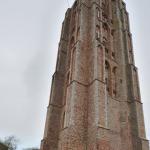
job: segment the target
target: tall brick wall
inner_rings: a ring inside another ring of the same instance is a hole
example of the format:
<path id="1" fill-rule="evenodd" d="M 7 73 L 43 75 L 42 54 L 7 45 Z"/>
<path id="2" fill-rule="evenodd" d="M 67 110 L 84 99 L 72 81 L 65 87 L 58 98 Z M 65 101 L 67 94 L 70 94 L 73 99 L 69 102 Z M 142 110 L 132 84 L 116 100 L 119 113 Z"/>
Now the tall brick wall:
<path id="1" fill-rule="evenodd" d="M 41 144 L 41 150 L 149 150 L 148 141 L 146 140 L 145 133 L 144 120 L 138 78 L 138 71 L 135 65 L 134 60 L 132 41 L 132 36 L 130 32 L 129 19 L 125 3 L 120 0 L 76 0 L 72 8 L 67 10 L 65 19 L 63 23 L 61 36 L 58 53 L 56 71 L 53 76 L 52 87 L 46 122 L 44 137 Z"/>

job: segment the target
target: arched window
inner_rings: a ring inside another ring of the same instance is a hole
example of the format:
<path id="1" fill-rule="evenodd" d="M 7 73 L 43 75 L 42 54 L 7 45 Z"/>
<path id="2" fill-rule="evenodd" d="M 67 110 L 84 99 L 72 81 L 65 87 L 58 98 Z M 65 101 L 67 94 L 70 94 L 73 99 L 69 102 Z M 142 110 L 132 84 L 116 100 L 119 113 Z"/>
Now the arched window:
<path id="1" fill-rule="evenodd" d="M 105 61 L 105 76 L 106 88 L 109 94 L 110 90 L 110 66 L 108 62 L 109 61 Z"/>
<path id="2" fill-rule="evenodd" d="M 111 43 L 111 51 L 112 51 L 111 55 L 112 59 L 115 59 L 116 58 L 115 47 L 114 48 L 115 43 L 114 36 L 114 31 L 115 33 L 114 29 L 111 29 L 110 34 L 111 32 L 111 41 L 110 39 Z"/>
<path id="3" fill-rule="evenodd" d="M 114 67 L 112 70 L 112 89 L 113 97 L 116 97 L 117 95 L 117 77 L 116 72 L 117 74 L 117 67 Z"/>
<path id="4" fill-rule="evenodd" d="M 108 61 L 105 61 L 105 69 L 108 70 L 110 66 L 109 65 Z"/>
<path id="5" fill-rule="evenodd" d="M 96 39 L 99 39 L 100 37 L 100 26 L 98 25 L 96 25 Z"/>

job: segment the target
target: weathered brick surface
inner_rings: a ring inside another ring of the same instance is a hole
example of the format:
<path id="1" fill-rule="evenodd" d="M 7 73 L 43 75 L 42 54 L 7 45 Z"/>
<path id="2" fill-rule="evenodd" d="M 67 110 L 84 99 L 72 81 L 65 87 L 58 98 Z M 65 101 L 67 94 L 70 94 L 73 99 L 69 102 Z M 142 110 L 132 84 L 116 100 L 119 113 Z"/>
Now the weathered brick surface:
<path id="1" fill-rule="evenodd" d="M 76 0 L 72 8 L 68 9 L 62 27 L 62 32 L 59 46 L 56 71 L 53 77 L 52 87 L 49 106 L 48 107 L 44 138 L 41 143 L 41 150 L 148 150 L 149 148 L 148 141 L 146 140 L 143 114 L 138 77 L 138 70 L 134 63 L 132 40 L 132 36 L 130 32 L 129 19 L 125 4 L 122 0 Z"/>

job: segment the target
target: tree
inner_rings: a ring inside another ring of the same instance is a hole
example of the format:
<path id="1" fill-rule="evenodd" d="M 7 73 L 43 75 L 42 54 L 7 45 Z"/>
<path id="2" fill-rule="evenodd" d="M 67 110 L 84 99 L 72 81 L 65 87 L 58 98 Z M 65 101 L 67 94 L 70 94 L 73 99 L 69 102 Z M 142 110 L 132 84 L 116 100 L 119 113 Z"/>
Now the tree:
<path id="1" fill-rule="evenodd" d="M 8 146 L 9 150 L 16 150 L 17 148 L 18 139 L 14 136 L 7 136 L 9 137 L 5 137 L 5 139 L 3 143 L 7 146 Z"/>

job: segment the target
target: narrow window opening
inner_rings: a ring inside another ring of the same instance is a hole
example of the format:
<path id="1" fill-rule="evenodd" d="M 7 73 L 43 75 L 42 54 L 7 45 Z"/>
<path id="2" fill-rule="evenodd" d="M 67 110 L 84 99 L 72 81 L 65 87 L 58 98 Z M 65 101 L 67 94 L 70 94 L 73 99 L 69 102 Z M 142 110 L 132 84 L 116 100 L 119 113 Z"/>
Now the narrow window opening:
<path id="1" fill-rule="evenodd" d="M 113 97 L 116 97 L 117 95 L 117 78 L 116 73 L 117 67 L 114 67 L 112 71 L 112 76 L 113 74 L 112 78 L 112 82 L 113 92 L 112 90 L 113 93 Z"/>
<path id="2" fill-rule="evenodd" d="M 67 85 L 71 84 L 70 83 L 70 71 L 68 71 L 67 76 Z"/>
<path id="3" fill-rule="evenodd" d="M 107 61 L 105 63 L 105 69 L 108 70 L 109 69 L 109 65 Z"/>
<path id="4" fill-rule="evenodd" d="M 107 92 L 110 92 L 109 87 L 107 87 Z"/>
<path id="5" fill-rule="evenodd" d="M 109 94 L 110 91 L 110 67 L 108 62 L 106 60 L 105 63 L 105 79 L 106 85 L 106 89 Z"/>
<path id="6" fill-rule="evenodd" d="M 113 38 L 114 35 L 114 30 L 111 30 L 111 34 Z"/>
<path id="7" fill-rule="evenodd" d="M 79 39 L 80 33 L 80 27 L 78 27 L 77 34 L 77 39 Z"/>
<path id="8" fill-rule="evenodd" d="M 112 52 L 112 58 L 115 59 L 115 52 Z"/>
<path id="9" fill-rule="evenodd" d="M 113 90 L 113 94 L 115 98 L 117 93 L 116 90 Z"/>
<path id="10" fill-rule="evenodd" d="M 100 37 L 100 26 L 98 24 L 96 27 L 96 38 L 99 39 Z"/>
<path id="11" fill-rule="evenodd" d="M 105 78 L 106 88 L 107 92 L 109 92 L 108 82 L 108 78 Z"/>
<path id="12" fill-rule="evenodd" d="M 62 123 L 62 129 L 65 128 L 65 113 L 66 115 L 65 111 L 63 114 Z"/>
<path id="13" fill-rule="evenodd" d="M 97 17 L 100 18 L 100 11 L 98 7 L 96 8 L 97 12 Z"/>
<path id="14" fill-rule="evenodd" d="M 123 81 L 122 80 L 121 78 L 120 81 L 121 85 Z"/>
<path id="15" fill-rule="evenodd" d="M 109 53 L 109 49 L 107 48 L 105 48 L 105 53 L 108 54 Z"/>

